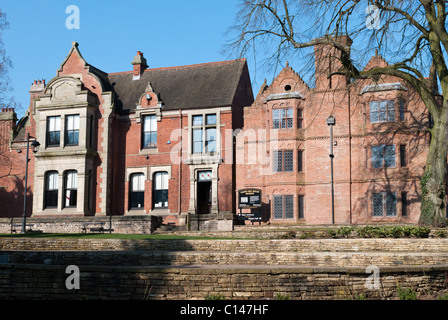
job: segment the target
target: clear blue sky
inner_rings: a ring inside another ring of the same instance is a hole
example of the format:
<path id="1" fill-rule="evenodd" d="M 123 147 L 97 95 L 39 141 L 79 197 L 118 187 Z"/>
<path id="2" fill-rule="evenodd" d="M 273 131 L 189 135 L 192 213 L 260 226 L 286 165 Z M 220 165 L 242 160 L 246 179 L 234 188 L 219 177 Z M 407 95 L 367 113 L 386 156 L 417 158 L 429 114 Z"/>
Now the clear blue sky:
<path id="1" fill-rule="evenodd" d="M 142 51 L 147 59 L 150 67 L 162 67 L 184 65 L 224 60 L 230 57 L 221 53 L 227 39 L 225 33 L 234 22 L 238 9 L 238 0 L 173 0 L 169 1 L 141 0 L 124 1 L 114 0 L 109 1 L 101 0 L 31 0 L 9 1 L 3 0 L 0 7 L 7 15 L 7 19 L 10 25 L 4 36 L 5 49 L 14 66 L 10 73 L 15 98 L 23 107 L 18 113 L 20 118 L 29 105 L 29 88 L 34 79 L 46 79 L 47 82 L 52 79 L 71 48 L 72 41 L 79 42 L 79 48 L 87 62 L 106 72 L 116 72 L 132 70 L 131 62 L 137 51 Z M 80 29 L 66 29 L 66 20 L 71 15 L 66 13 L 66 7 L 73 4 L 79 7 L 80 13 Z M 255 94 L 265 77 L 272 78 L 260 72 L 254 73 L 254 64 L 248 59 Z M 255 74 L 259 75 L 261 79 L 255 79 Z"/>

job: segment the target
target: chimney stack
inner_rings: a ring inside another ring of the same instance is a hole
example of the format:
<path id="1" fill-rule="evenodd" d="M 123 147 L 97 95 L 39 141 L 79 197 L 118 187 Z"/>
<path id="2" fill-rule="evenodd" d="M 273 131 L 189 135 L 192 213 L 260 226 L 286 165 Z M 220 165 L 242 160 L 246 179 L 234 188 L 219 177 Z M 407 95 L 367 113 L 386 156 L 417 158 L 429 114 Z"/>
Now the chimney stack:
<path id="1" fill-rule="evenodd" d="M 143 57 L 143 53 L 139 51 L 137 51 L 137 54 L 134 58 L 132 62 L 133 68 L 133 80 L 139 80 L 142 74 L 146 68 L 148 68 L 147 62 L 145 58 Z"/>
<path id="2" fill-rule="evenodd" d="M 342 71 L 343 67 L 340 59 L 343 58 L 343 52 L 329 44 L 319 44 L 314 47 L 315 59 L 315 79 L 316 83 L 315 88 L 318 90 L 326 90 L 330 89 L 343 88 L 347 86 L 347 77 L 344 75 L 329 75 L 335 72 Z M 348 47 L 353 43 L 349 36 L 343 35 L 345 36 L 338 36 L 333 38 L 334 41 L 342 44 Z M 349 56 L 350 52 L 347 53 Z"/>
<path id="3" fill-rule="evenodd" d="M 39 94 L 43 93 L 46 83 L 45 79 L 41 79 L 43 80 L 34 80 L 34 81 L 31 85 L 31 87 L 29 92 L 31 95 L 35 94 Z"/>

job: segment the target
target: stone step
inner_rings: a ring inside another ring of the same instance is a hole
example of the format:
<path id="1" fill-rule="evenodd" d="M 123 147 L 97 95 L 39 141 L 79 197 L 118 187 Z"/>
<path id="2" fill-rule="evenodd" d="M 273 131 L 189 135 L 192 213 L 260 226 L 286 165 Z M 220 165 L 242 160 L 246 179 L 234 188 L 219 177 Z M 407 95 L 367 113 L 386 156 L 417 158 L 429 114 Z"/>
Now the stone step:
<path id="1" fill-rule="evenodd" d="M 396 253 L 386 252 L 296 252 L 243 252 L 223 252 L 189 251 L 103 251 L 82 252 L 76 251 L 69 252 L 47 251 L 2 251 L 1 255 L 7 258 L 8 263 L 17 264 L 81 265 L 142 266 L 154 266 L 158 265 L 167 266 L 218 265 L 257 265 L 274 266 L 283 265 L 337 267 L 357 266 L 366 267 L 371 265 L 382 266 L 411 265 L 439 265 L 448 264 L 448 253 L 422 252 Z"/>

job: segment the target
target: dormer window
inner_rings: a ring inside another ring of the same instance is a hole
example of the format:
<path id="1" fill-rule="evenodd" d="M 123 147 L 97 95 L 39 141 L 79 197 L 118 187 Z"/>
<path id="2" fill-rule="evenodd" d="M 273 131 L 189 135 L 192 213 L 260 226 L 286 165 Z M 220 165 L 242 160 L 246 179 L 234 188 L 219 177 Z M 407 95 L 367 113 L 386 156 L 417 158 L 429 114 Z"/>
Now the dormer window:
<path id="1" fill-rule="evenodd" d="M 147 115 L 143 117 L 142 147 L 143 149 L 148 148 L 157 148 L 157 120 L 156 115 Z"/>

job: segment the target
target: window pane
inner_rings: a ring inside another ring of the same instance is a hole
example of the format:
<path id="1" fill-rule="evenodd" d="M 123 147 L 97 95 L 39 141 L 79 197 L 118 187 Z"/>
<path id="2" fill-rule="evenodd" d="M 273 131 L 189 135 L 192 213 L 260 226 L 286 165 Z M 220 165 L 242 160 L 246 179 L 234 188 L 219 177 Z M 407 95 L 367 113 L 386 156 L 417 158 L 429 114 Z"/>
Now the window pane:
<path id="1" fill-rule="evenodd" d="M 377 101 L 373 101 L 371 102 L 370 103 L 370 121 L 373 122 L 378 122 L 378 103 Z"/>
<path id="2" fill-rule="evenodd" d="M 150 115 L 152 116 L 145 116 L 143 119 L 143 144 L 142 148 L 156 148 L 157 146 L 157 120 L 155 115 Z"/>
<path id="3" fill-rule="evenodd" d="M 278 119 L 273 119 L 273 128 L 275 129 L 279 129 L 280 127 L 280 120 Z"/>
<path id="4" fill-rule="evenodd" d="M 48 132 L 47 138 L 48 144 L 48 145 L 55 146 L 55 145 L 59 146 L 60 142 L 60 131 L 55 131 L 51 132 Z"/>
<path id="5" fill-rule="evenodd" d="M 47 184 L 46 186 L 47 190 L 57 190 L 58 188 L 58 173 L 56 172 L 52 172 L 47 174 Z"/>
<path id="6" fill-rule="evenodd" d="M 217 132 L 216 128 L 207 128 L 206 131 L 206 152 L 215 152 L 216 150 L 216 132 Z"/>
<path id="7" fill-rule="evenodd" d="M 202 129 L 193 129 L 193 153 L 202 153 L 203 144 L 202 137 L 203 133 Z"/>
<path id="8" fill-rule="evenodd" d="M 298 196 L 298 217 L 299 219 L 303 219 L 304 217 L 304 196 Z"/>
<path id="9" fill-rule="evenodd" d="M 140 191 L 142 191 L 143 192 L 145 188 L 144 187 L 145 180 L 144 178 L 144 174 L 133 174 L 131 177 L 131 190 L 135 192 Z"/>
<path id="10" fill-rule="evenodd" d="M 385 146 L 384 156 L 385 160 L 385 167 L 395 167 L 395 146 L 393 145 L 391 146 Z"/>
<path id="11" fill-rule="evenodd" d="M 287 112 L 287 128 L 292 128 L 293 126 L 293 110 L 292 108 L 288 108 L 286 112 Z"/>
<path id="12" fill-rule="evenodd" d="M 293 171 L 293 151 L 284 151 L 284 170 L 285 172 L 289 172 Z"/>
<path id="13" fill-rule="evenodd" d="M 217 117 L 216 119 L 216 114 L 212 114 L 210 115 L 206 115 L 206 124 L 209 125 L 215 125 L 216 123 Z"/>
<path id="14" fill-rule="evenodd" d="M 283 171 L 283 161 L 282 157 L 283 155 L 281 151 L 274 151 L 273 160 L 273 168 L 274 172 L 279 172 Z"/>
<path id="15" fill-rule="evenodd" d="M 400 145 L 400 163 L 401 167 L 405 167 L 407 166 L 406 151 L 406 145 Z"/>
<path id="16" fill-rule="evenodd" d="M 59 146 L 60 142 L 60 117 L 58 116 L 56 117 L 48 117 L 47 122 L 47 146 Z"/>
<path id="17" fill-rule="evenodd" d="M 378 168 L 383 167 L 383 146 L 373 146 L 371 147 L 372 153 L 372 167 L 374 168 Z"/>
<path id="18" fill-rule="evenodd" d="M 401 195 L 402 211 L 402 215 L 403 217 L 408 215 L 407 210 L 407 192 L 402 192 Z"/>
<path id="19" fill-rule="evenodd" d="M 195 115 L 197 116 L 193 116 L 193 126 L 195 126 L 202 125 L 203 123 L 203 116 L 201 115 Z"/>
<path id="20" fill-rule="evenodd" d="M 303 172 L 303 151 L 299 150 L 298 153 L 298 161 L 297 165 L 298 169 L 297 167 L 298 172 Z"/>
<path id="21" fill-rule="evenodd" d="M 155 173 L 155 189 L 158 190 L 163 190 L 168 189 L 168 173 L 166 172 L 159 172 Z"/>
<path id="22" fill-rule="evenodd" d="M 77 192 L 76 188 L 75 190 L 66 189 L 65 194 L 65 207 L 76 207 L 77 205 Z"/>
<path id="23" fill-rule="evenodd" d="M 70 172 L 66 173 L 66 188 L 71 189 L 77 189 L 77 172 Z"/>
<path id="24" fill-rule="evenodd" d="M 382 193 L 374 193 L 373 196 L 373 202 L 372 206 L 373 210 L 373 216 L 383 216 L 383 197 Z"/>
<path id="25" fill-rule="evenodd" d="M 65 207 L 76 207 L 77 203 L 77 172 L 75 171 L 70 171 L 65 174 Z"/>
<path id="26" fill-rule="evenodd" d="M 385 194 L 386 198 L 386 216 L 396 216 L 397 202 L 396 193 L 387 193 Z"/>
<path id="27" fill-rule="evenodd" d="M 272 110 L 273 118 L 273 128 L 275 129 L 279 129 L 280 127 L 280 109 L 274 109 Z"/>
<path id="28" fill-rule="evenodd" d="M 388 117 L 388 121 L 395 121 L 395 112 L 394 101 L 390 100 L 388 102 L 387 100 Z"/>
<path id="29" fill-rule="evenodd" d="M 282 219 L 283 217 L 283 197 L 281 196 L 274 196 L 273 200 L 274 202 L 274 218 L 277 219 Z"/>
<path id="30" fill-rule="evenodd" d="M 154 176 L 154 181 L 153 204 L 154 208 L 167 208 L 168 206 L 168 173 L 166 172 L 157 172 Z"/>
<path id="31" fill-rule="evenodd" d="M 69 145 L 79 145 L 79 131 L 77 130 L 75 131 L 68 131 L 66 135 L 66 144 Z"/>
<path id="32" fill-rule="evenodd" d="M 293 202 L 293 196 L 291 195 L 286 195 L 285 198 L 285 217 L 286 219 L 290 219 L 294 218 L 294 212 L 293 207 L 294 209 Z"/>
<path id="33" fill-rule="evenodd" d="M 45 208 L 56 208 L 58 204 L 58 173 L 56 172 L 49 172 L 46 176 L 45 188 L 44 199 L 45 197 L 44 204 Z"/>
<path id="34" fill-rule="evenodd" d="M 66 124 L 67 122 L 66 130 L 79 130 L 79 115 L 70 115 L 66 117 Z"/>
<path id="35" fill-rule="evenodd" d="M 144 206 L 144 185 L 145 181 L 144 174 L 141 173 L 131 174 L 131 178 L 130 201 L 130 207 L 133 208 L 143 208 Z"/>
<path id="36" fill-rule="evenodd" d="M 54 116 L 56 117 L 49 117 L 48 120 L 48 131 L 60 131 L 60 117 L 58 116 Z"/>

